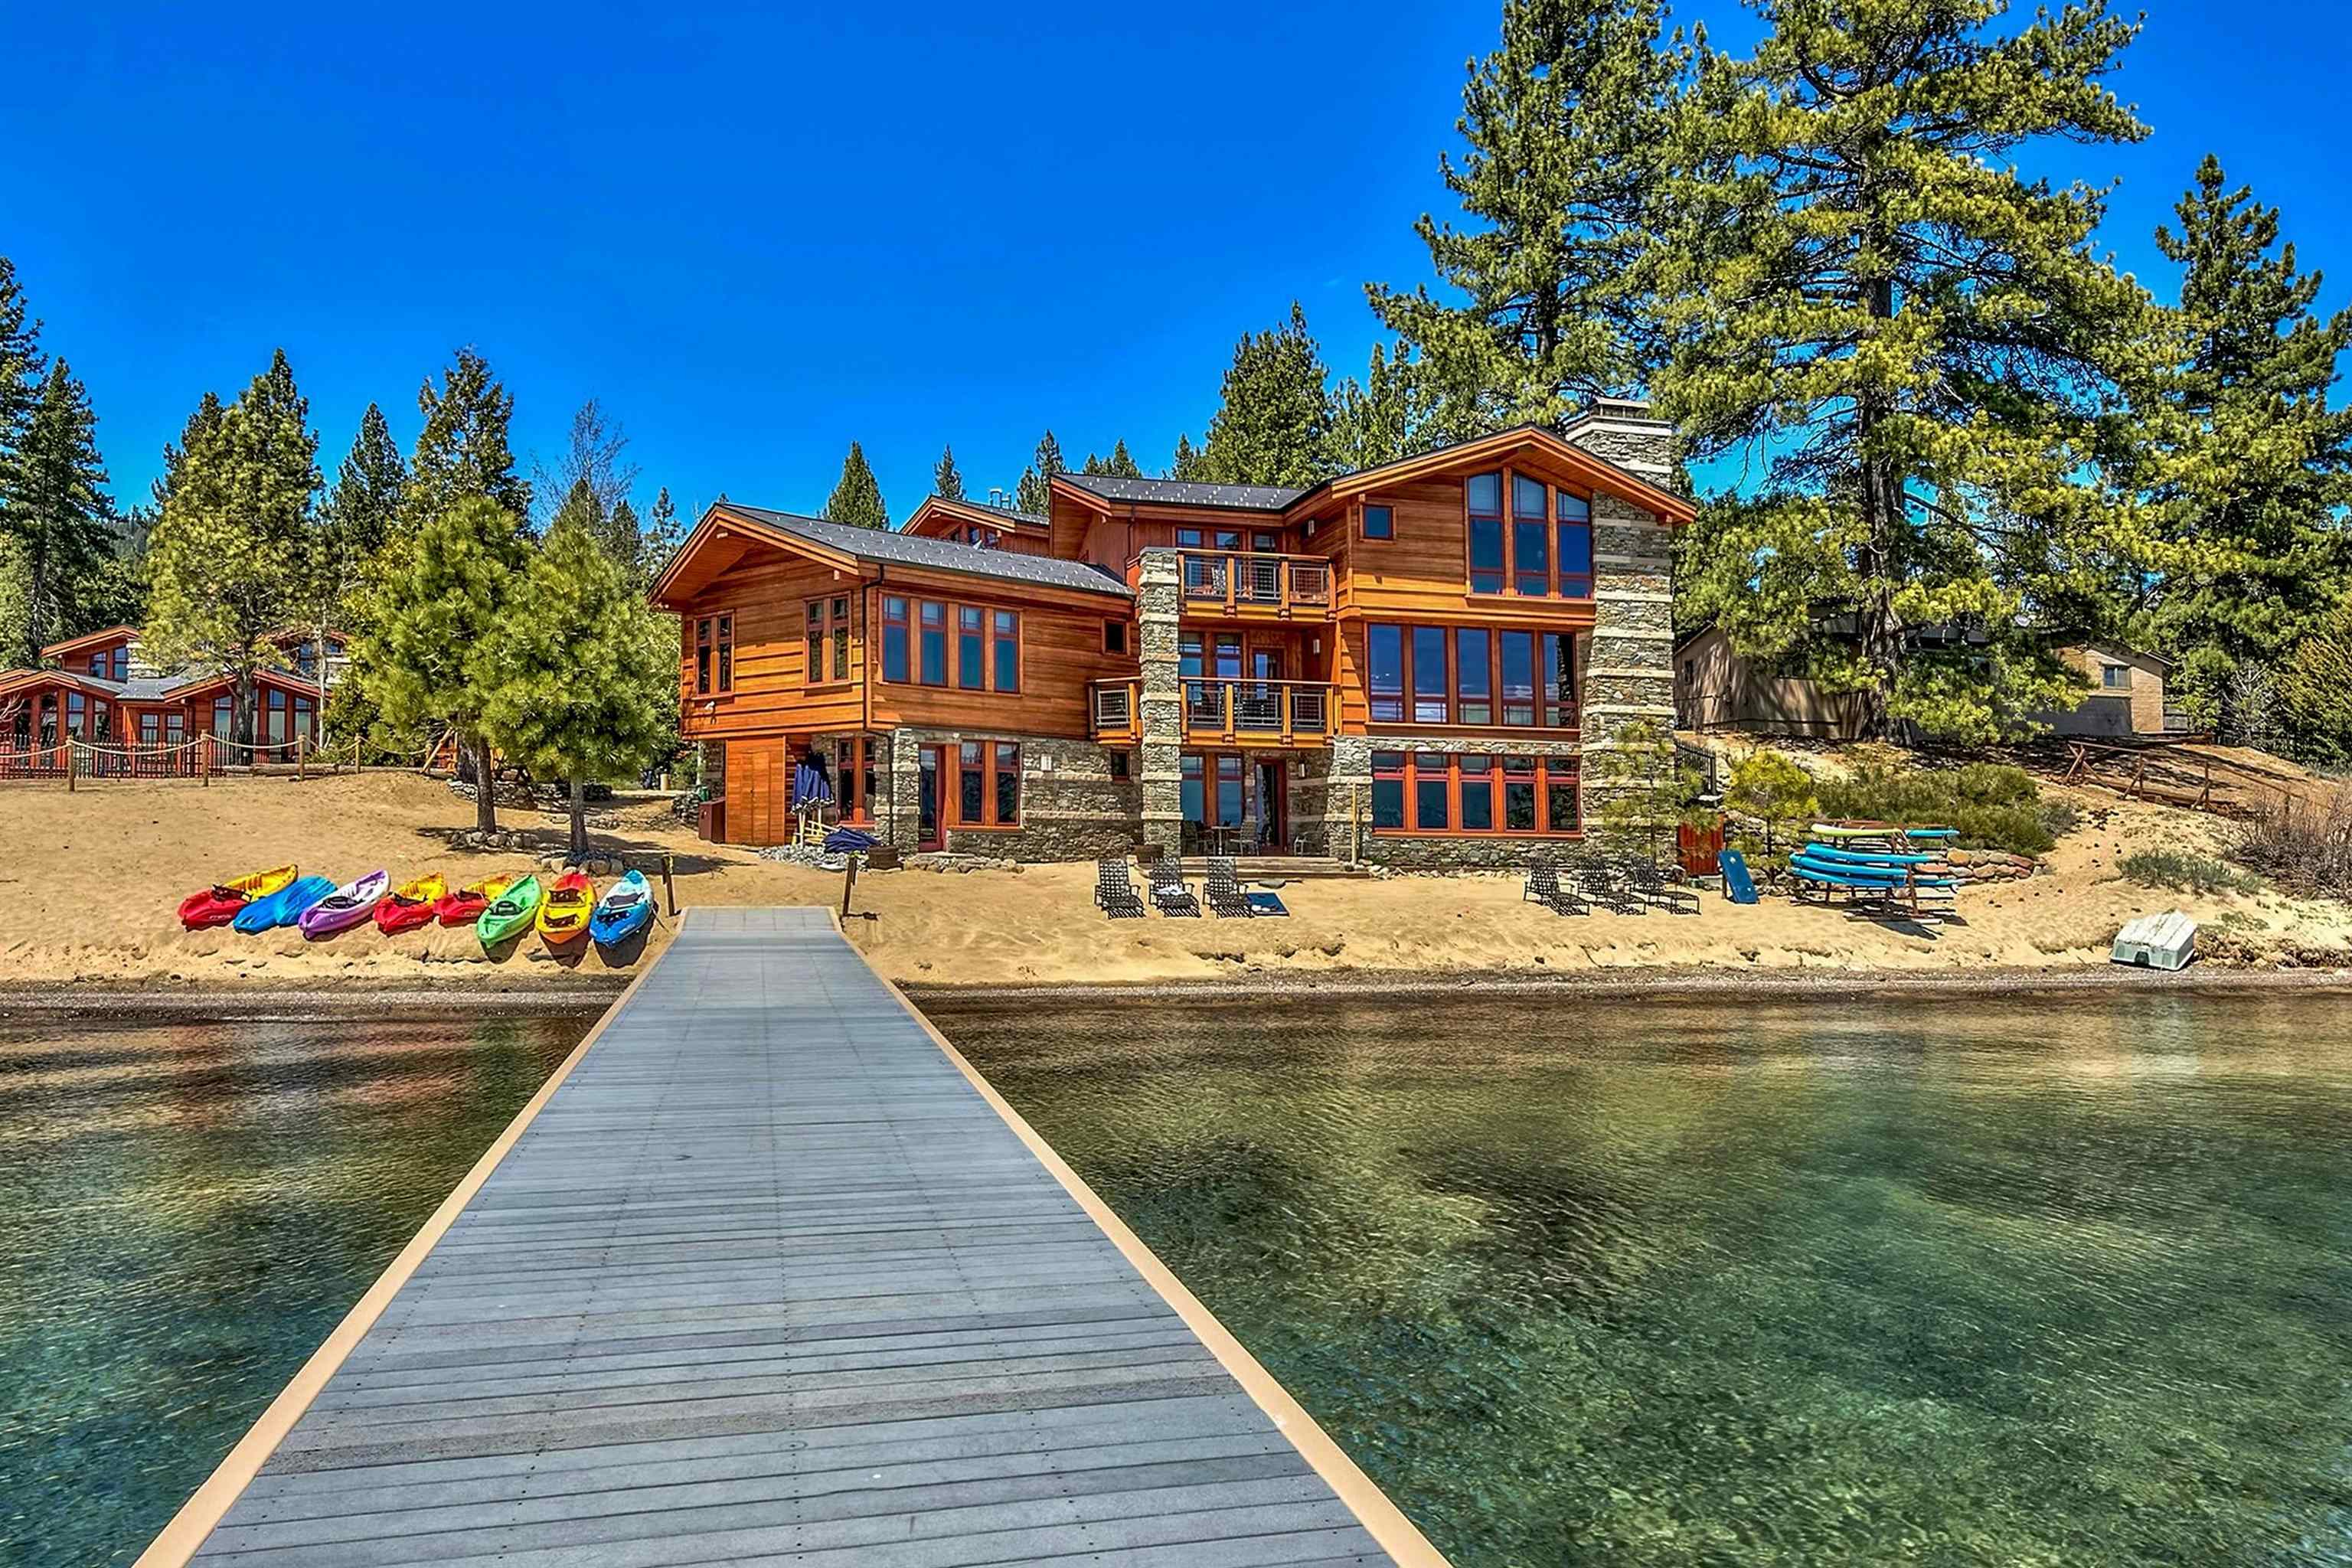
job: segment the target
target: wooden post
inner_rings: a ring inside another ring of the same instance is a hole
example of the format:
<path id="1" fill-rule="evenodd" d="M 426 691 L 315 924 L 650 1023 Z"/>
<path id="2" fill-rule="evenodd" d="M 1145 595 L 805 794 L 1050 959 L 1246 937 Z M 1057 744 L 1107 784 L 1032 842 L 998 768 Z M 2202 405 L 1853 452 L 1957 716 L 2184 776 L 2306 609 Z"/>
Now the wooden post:
<path id="1" fill-rule="evenodd" d="M 76 764 L 75 745 L 69 734 L 65 741 L 66 772 L 67 793 L 74 793 L 76 788 Z"/>
<path id="2" fill-rule="evenodd" d="M 307 764 L 306 736 L 297 733 L 296 740 L 298 782 L 305 782 L 307 778 Z"/>
<path id="3" fill-rule="evenodd" d="M 676 901 L 673 879 L 674 868 L 674 857 L 667 852 L 662 856 L 661 873 L 666 900 L 670 917 L 675 919 L 678 912 Z"/>
<path id="4" fill-rule="evenodd" d="M 212 737 L 208 732 L 200 738 L 199 748 L 196 754 L 196 760 L 202 783 L 201 787 L 208 788 L 211 772 Z"/>
<path id="5" fill-rule="evenodd" d="M 850 918 L 852 893 L 856 883 L 857 862 L 855 854 L 845 857 L 845 877 L 842 898 L 841 917 L 844 923 Z"/>

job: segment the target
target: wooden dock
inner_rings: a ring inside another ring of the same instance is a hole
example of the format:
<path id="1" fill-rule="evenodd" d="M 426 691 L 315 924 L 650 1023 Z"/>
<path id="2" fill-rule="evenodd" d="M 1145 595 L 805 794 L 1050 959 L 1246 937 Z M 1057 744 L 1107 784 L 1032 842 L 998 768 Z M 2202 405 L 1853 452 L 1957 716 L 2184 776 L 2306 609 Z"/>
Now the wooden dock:
<path id="1" fill-rule="evenodd" d="M 533 1568 L 740 1563 L 910 1568 L 1063 1561 L 1157 1568 L 1364 1563 L 1443 1566 L 1437 1552 L 1232 1338 L 843 938 L 824 910 L 699 909 L 146 1553 L 141 1564 L 344 1565 L 449 1563 Z"/>

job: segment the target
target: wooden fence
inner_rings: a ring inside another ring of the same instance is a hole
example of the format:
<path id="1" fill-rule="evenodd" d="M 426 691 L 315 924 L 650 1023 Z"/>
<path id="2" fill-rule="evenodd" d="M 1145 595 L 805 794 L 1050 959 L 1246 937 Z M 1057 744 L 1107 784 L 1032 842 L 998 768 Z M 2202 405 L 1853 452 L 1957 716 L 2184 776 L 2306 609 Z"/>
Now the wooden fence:
<path id="1" fill-rule="evenodd" d="M 109 744 L 73 738 L 37 746 L 0 749 L 0 781 L 62 781 L 70 792 L 83 783 L 99 781 L 195 779 L 205 783 L 226 773 L 283 773 L 298 777 L 357 770 L 361 752 L 358 741 L 314 749 L 305 738 L 292 742 L 249 745 L 203 735 L 183 742 L 158 744 Z"/>

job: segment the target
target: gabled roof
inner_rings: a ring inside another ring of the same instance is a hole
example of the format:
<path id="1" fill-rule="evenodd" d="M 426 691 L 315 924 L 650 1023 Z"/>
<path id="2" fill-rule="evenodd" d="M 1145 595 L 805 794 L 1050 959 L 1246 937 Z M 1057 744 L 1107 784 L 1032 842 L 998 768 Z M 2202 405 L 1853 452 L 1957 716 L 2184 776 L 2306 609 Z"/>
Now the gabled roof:
<path id="1" fill-rule="evenodd" d="M 714 505 L 695 531 L 698 536 L 722 513 L 855 560 L 1025 583 L 1044 587 L 1129 598 L 1132 596 L 1124 582 L 1091 563 L 1021 554 L 918 535 L 854 527 L 730 501 Z M 695 545 L 696 539 L 689 538 L 656 585 L 656 598 Z"/>
<path id="2" fill-rule="evenodd" d="M 1689 499 L 1660 486 L 1655 480 L 1567 440 L 1549 426 L 1527 424 L 1349 474 L 1336 476 L 1307 488 L 1219 484 L 1065 473 L 1053 476 L 1055 485 L 1066 484 L 1097 499 L 1111 501 L 1227 510 L 1297 517 L 1328 500 L 1503 456 L 1530 447 L 1540 447 L 1555 467 L 1580 475 L 1597 488 L 1632 501 L 1671 523 L 1688 523 L 1696 513 Z"/>
<path id="3" fill-rule="evenodd" d="M 59 658 L 88 647 L 105 645 L 124 637 L 136 638 L 140 635 L 138 626 L 123 624 L 104 628 L 43 647 L 39 651 L 44 658 Z"/>
<path id="4" fill-rule="evenodd" d="M 1131 478 L 1065 472 L 1054 476 L 1055 482 L 1065 482 L 1106 500 L 1269 512 L 1278 512 L 1308 491 L 1291 487 L 1207 483 L 1175 479 Z"/>
<path id="5" fill-rule="evenodd" d="M 1049 525 L 1049 518 L 1013 508 L 996 506 L 962 498 L 950 498 L 935 494 L 927 498 L 898 531 L 906 532 L 927 511 L 973 514 L 976 520 L 999 521 L 1016 526 L 1045 527 Z"/>

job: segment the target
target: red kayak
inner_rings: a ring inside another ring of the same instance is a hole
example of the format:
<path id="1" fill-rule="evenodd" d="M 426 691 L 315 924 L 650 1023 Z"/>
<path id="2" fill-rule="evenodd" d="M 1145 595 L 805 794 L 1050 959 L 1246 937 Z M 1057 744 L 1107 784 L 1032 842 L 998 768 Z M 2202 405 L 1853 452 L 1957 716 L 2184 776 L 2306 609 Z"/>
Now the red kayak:
<path id="1" fill-rule="evenodd" d="M 178 916 L 185 929 L 192 931 L 227 925 L 245 907 L 248 900 L 245 895 L 221 888 L 214 888 L 191 895 L 178 906 Z"/>
<path id="2" fill-rule="evenodd" d="M 453 928 L 472 925 L 483 911 L 517 879 L 510 877 L 496 877 L 451 891 L 440 900 L 436 907 L 436 917 L 443 926 Z"/>
<path id="3" fill-rule="evenodd" d="M 373 916 L 382 933 L 394 934 L 429 924 L 446 892 L 446 879 L 436 873 L 398 887 L 376 906 Z"/>

